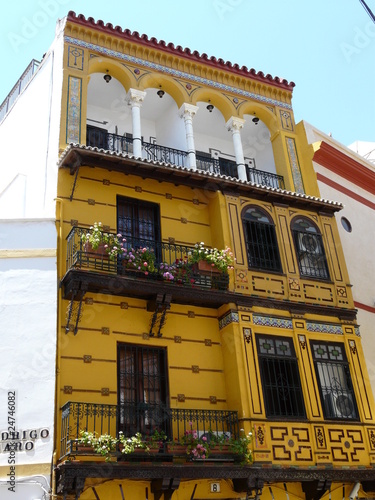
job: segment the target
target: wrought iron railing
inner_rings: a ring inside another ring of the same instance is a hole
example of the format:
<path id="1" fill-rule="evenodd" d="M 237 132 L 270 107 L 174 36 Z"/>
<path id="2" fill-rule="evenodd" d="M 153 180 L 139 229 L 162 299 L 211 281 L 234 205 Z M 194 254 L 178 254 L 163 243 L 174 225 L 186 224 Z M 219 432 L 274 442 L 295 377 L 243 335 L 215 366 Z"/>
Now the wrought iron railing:
<path id="1" fill-rule="evenodd" d="M 217 435 L 224 434 L 234 439 L 239 437 L 239 426 L 238 415 L 237 411 L 220 410 L 186 409 L 168 408 L 161 405 L 148 405 L 144 403 L 129 405 L 115 405 L 78 402 L 68 402 L 61 408 L 62 414 L 60 444 L 60 459 L 77 451 L 77 442 L 81 431 L 88 431 L 97 433 L 97 435 L 106 434 L 117 437 L 120 431 L 129 437 L 139 431 L 145 437 L 150 436 L 156 430 L 165 434 L 167 441 L 179 443 L 187 431 L 193 430 L 200 437 L 211 432 Z"/>
<path id="2" fill-rule="evenodd" d="M 219 160 L 215 158 L 209 158 L 202 155 L 197 154 L 196 157 L 196 161 L 197 169 L 200 170 L 211 173 L 220 174 L 220 169 Z"/>
<path id="3" fill-rule="evenodd" d="M 88 127 L 86 142 L 87 145 L 121 153 L 128 153 L 133 154 L 133 138 L 128 134 L 123 136 L 110 133 L 104 130 Z M 164 162 L 180 166 L 187 166 L 187 159 L 188 153 L 181 150 L 143 141 L 142 142 L 142 157 L 149 160 Z M 238 171 L 236 163 L 230 160 L 211 158 L 198 154 L 197 153 L 196 158 L 197 169 L 202 171 L 229 176 L 234 178 L 238 178 Z M 264 186 L 285 189 L 283 176 L 276 174 L 260 170 L 246 166 L 246 170 L 247 180 Z"/>
<path id="4" fill-rule="evenodd" d="M 123 136 L 107 132 L 107 131 L 96 128 L 87 127 L 86 138 L 86 144 L 89 146 L 96 147 L 111 151 L 114 151 L 118 153 L 128 153 L 133 154 L 133 138 L 128 136 Z"/>
<path id="5" fill-rule="evenodd" d="M 253 182 L 260 185 L 280 189 L 285 189 L 284 179 L 283 176 L 276 174 L 260 170 L 253 168 L 247 167 L 247 178 L 249 182 Z"/>
<path id="6" fill-rule="evenodd" d="M 39 61 L 33 59 L 27 67 L 19 79 L 0 106 L 0 123 L 11 108 L 18 97 L 22 93 L 24 89 L 31 79 L 40 65 Z"/>
<path id="7" fill-rule="evenodd" d="M 142 150 L 143 156 L 149 160 L 164 162 L 180 166 L 187 166 L 187 153 L 188 152 L 160 145 L 154 143 L 150 143 L 142 141 Z"/>
<path id="8" fill-rule="evenodd" d="M 183 285 L 204 288 L 215 288 L 221 290 L 227 290 L 229 283 L 229 275 L 225 273 L 215 273 L 211 271 L 199 270 L 192 264 L 188 263 L 188 256 L 193 251 L 193 247 L 178 245 L 160 241 L 152 241 L 139 238 L 127 237 L 123 245 L 127 252 L 137 253 L 137 249 L 147 248 L 155 255 L 154 264 L 155 270 L 150 272 L 138 271 L 137 267 L 130 266 L 128 261 L 123 255 L 111 260 L 101 244 L 96 252 L 81 238 L 89 230 L 79 227 L 73 227 L 67 238 L 66 271 L 73 269 L 89 269 L 96 271 L 151 280 L 162 280 Z"/>

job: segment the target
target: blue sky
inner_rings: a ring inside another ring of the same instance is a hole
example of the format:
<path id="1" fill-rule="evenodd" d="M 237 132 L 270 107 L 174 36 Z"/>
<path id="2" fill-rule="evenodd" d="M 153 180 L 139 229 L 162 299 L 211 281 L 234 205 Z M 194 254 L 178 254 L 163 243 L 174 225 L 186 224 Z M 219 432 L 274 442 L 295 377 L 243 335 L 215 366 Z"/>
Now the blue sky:
<path id="1" fill-rule="evenodd" d="M 0 103 L 5 98 L 32 58 L 40 60 L 52 42 L 57 18 L 64 17 L 70 10 L 141 33 L 214 56 L 295 82 L 293 105 L 296 122 L 304 119 L 347 146 L 356 140 L 375 141 L 375 25 L 358 0 L 317 0 L 309 2 L 302 0 L 191 0 L 182 2 L 177 0 L 140 0 L 136 1 L 120 0 L 14 0 L 3 3 L 0 24 L 0 50 L 3 70 L 0 85 Z M 367 0 L 369 6 L 375 14 L 375 0 Z"/>

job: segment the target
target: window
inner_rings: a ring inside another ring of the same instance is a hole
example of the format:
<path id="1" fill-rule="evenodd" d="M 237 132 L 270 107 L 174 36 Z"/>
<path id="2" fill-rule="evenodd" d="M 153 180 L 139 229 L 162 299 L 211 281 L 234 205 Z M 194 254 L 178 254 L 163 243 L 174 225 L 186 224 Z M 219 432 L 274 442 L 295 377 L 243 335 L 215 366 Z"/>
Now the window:
<path id="1" fill-rule="evenodd" d="M 341 223 L 342 225 L 345 230 L 346 231 L 350 233 L 352 232 L 352 227 L 350 221 L 345 217 L 341 217 Z"/>
<path id="2" fill-rule="evenodd" d="M 266 413 L 267 417 L 284 417 L 305 418 L 305 411 L 302 390 L 296 357 L 292 339 L 290 338 L 257 335 L 257 342 L 259 362 Z"/>
<path id="3" fill-rule="evenodd" d="M 330 419 L 358 419 L 358 414 L 348 364 L 345 352 L 344 344 L 323 342 L 315 341 L 311 341 L 311 345 L 317 379 L 325 418 Z"/>
<path id="4" fill-rule="evenodd" d="M 292 223 L 292 229 L 295 247 L 301 276 L 313 277 L 325 279 L 329 279 L 328 267 L 326 259 L 321 235 L 315 225 L 310 220 L 303 217 L 298 217 Z"/>
<path id="5" fill-rule="evenodd" d="M 249 268 L 254 268 L 281 272 L 281 264 L 277 242 L 275 228 L 273 223 L 265 212 L 257 207 L 250 207 L 245 210 L 242 217 L 246 246 L 247 255 Z"/>
<path id="6" fill-rule="evenodd" d="M 138 432 L 149 435 L 156 428 L 168 433 L 168 405 L 166 349 L 124 344 L 118 344 L 118 383 L 119 429 L 127 436 L 131 436 Z"/>
<path id="7" fill-rule="evenodd" d="M 160 241 L 160 225 L 159 206 L 153 203 L 145 202 L 140 200 L 129 198 L 119 197 L 117 204 L 117 224 L 118 232 L 126 238 L 128 246 L 138 247 L 141 246 L 148 246 L 157 250 L 157 245 Z"/>

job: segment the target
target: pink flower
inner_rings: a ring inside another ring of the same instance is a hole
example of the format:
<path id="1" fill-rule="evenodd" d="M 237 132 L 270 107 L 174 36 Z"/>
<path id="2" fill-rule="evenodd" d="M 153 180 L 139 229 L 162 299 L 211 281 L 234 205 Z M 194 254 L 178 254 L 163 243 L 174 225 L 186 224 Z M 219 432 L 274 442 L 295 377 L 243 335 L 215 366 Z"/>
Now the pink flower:
<path id="1" fill-rule="evenodd" d="M 144 267 L 147 267 L 148 265 L 148 263 L 146 261 L 143 263 Z"/>

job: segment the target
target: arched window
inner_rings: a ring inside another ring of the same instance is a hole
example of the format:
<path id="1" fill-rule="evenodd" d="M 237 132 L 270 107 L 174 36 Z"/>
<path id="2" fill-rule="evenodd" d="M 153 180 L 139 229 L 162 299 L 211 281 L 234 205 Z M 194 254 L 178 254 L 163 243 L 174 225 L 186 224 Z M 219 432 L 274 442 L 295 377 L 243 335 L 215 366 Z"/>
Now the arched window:
<path id="1" fill-rule="evenodd" d="M 314 277 L 324 279 L 329 279 L 329 273 L 321 235 L 313 222 L 306 218 L 302 217 L 297 217 L 292 222 L 292 230 L 297 257 L 301 276 Z"/>
<path id="2" fill-rule="evenodd" d="M 242 219 L 245 238 L 248 263 L 249 268 L 255 268 L 265 270 L 277 271 L 280 272 L 282 270 L 274 223 L 264 211 L 257 207 L 249 207 L 243 212 Z"/>

